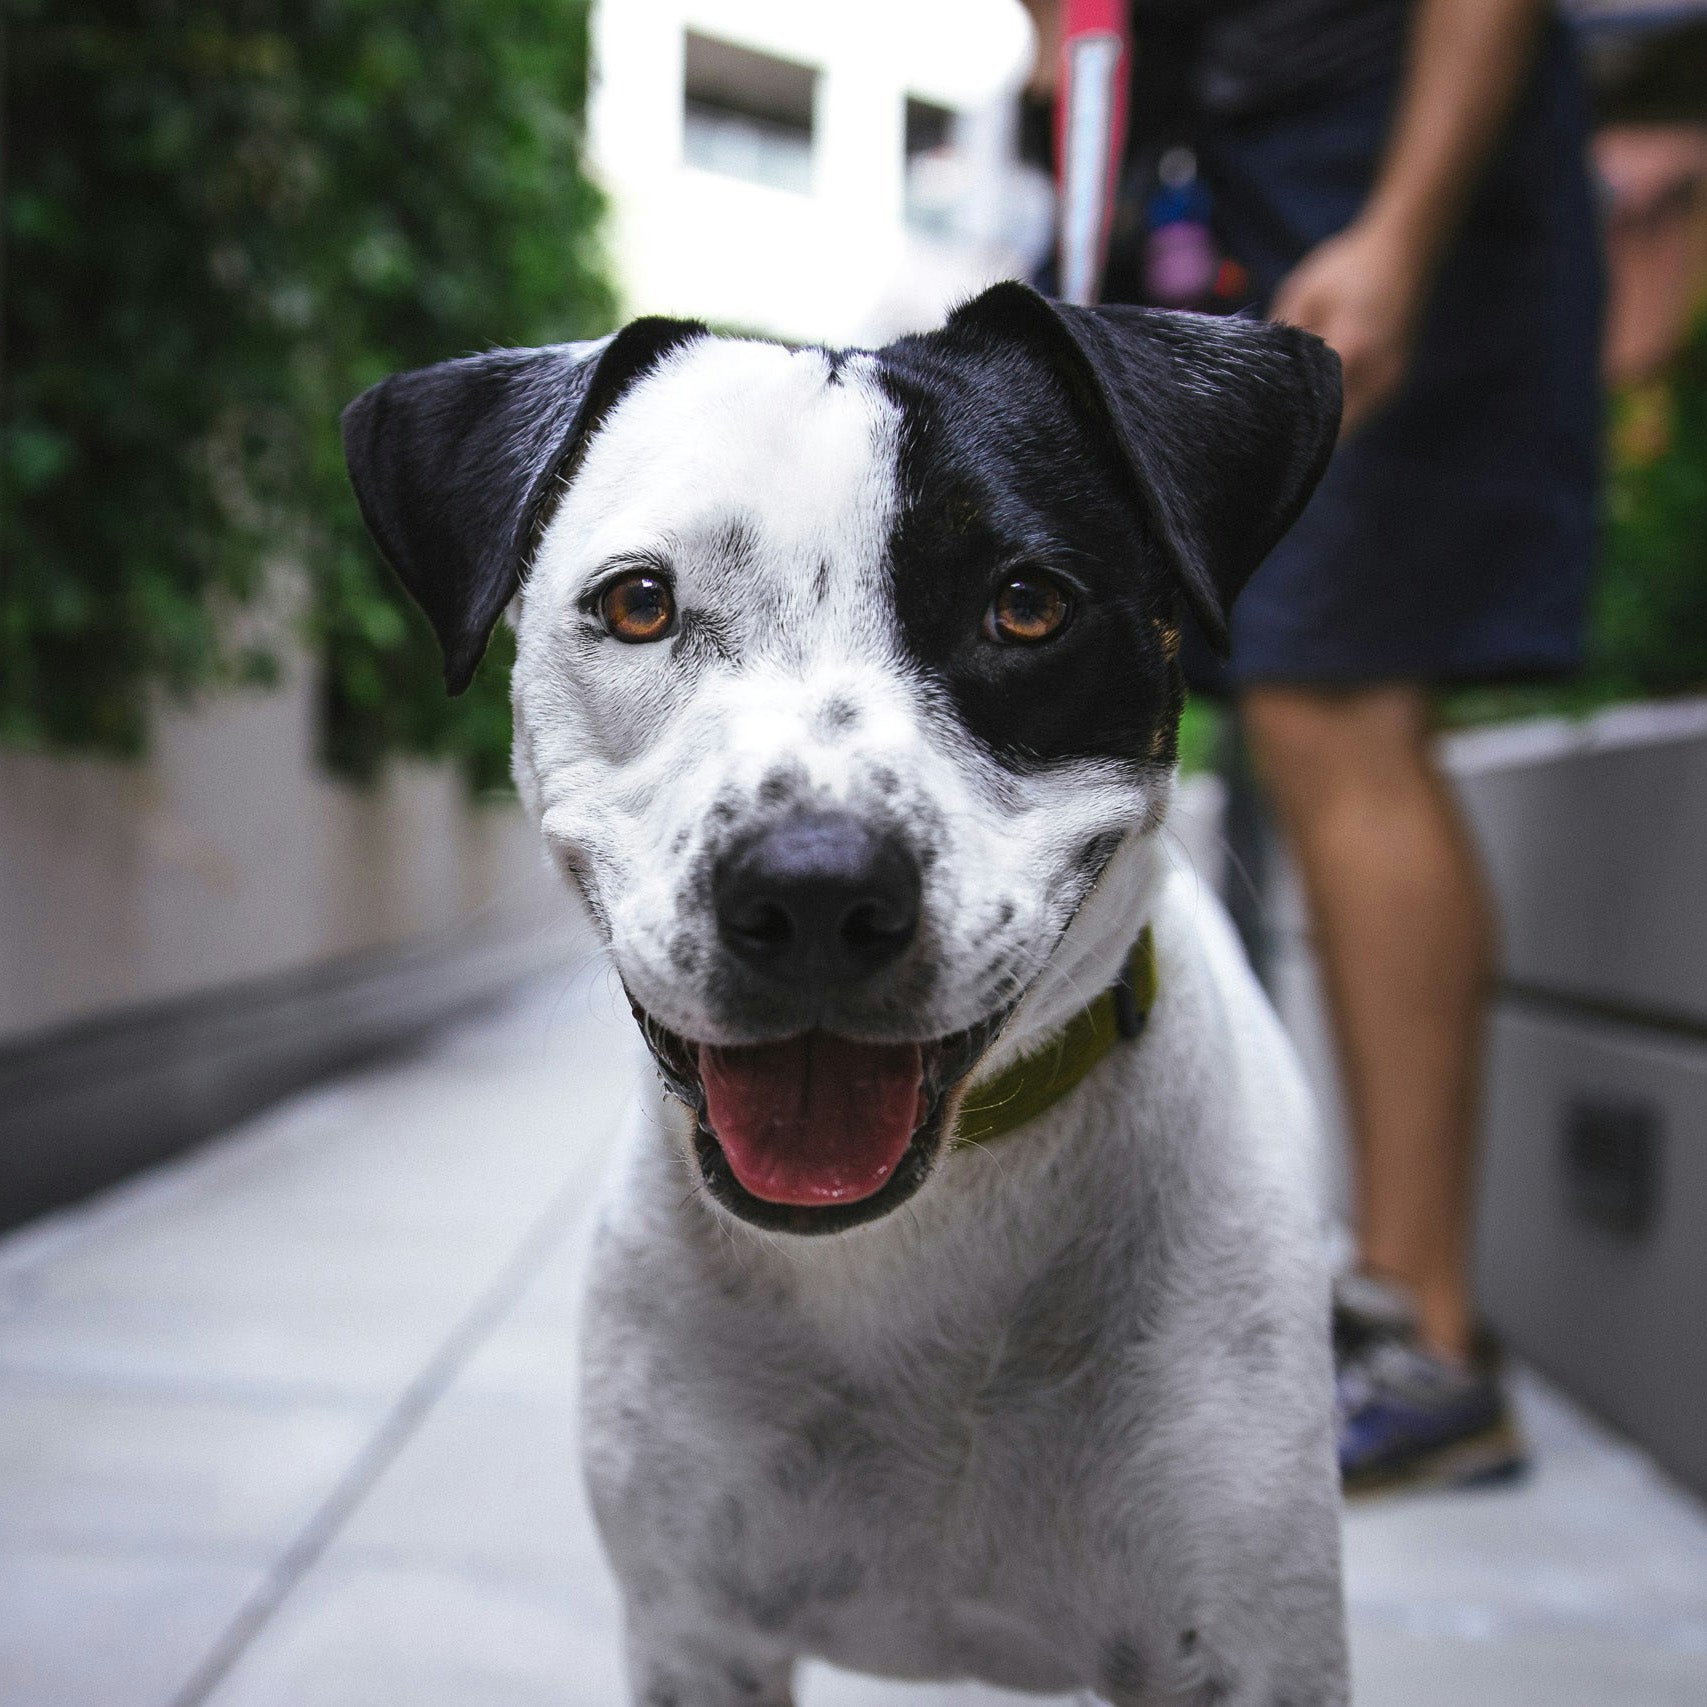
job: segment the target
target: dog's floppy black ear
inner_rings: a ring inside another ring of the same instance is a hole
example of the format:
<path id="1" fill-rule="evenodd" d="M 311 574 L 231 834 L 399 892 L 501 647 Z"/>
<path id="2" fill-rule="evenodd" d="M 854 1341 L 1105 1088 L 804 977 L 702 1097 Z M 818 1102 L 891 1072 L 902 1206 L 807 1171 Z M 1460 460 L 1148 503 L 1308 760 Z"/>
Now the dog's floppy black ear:
<path id="1" fill-rule="evenodd" d="M 1086 308 L 1047 301 L 1023 284 L 998 284 L 956 311 L 949 323 L 1017 339 L 1048 354 L 1087 407 L 1105 420 L 1208 639 L 1224 656 L 1228 645 L 1228 616 L 1234 597 L 1302 510 L 1328 464 L 1340 425 L 1341 391 L 1339 360 L 1322 340 L 1292 327 L 1264 322 L 1121 306 Z"/>
<path id="2" fill-rule="evenodd" d="M 500 350 L 389 377 L 353 400 L 341 415 L 345 458 L 364 520 L 385 557 L 432 624 L 444 654 L 447 689 L 454 695 L 467 687 L 499 617 L 517 588 L 553 486 L 585 437 L 623 390 L 673 348 L 707 331 L 698 323 L 648 317 L 631 323 L 613 337 L 593 342 L 527 350 Z"/>

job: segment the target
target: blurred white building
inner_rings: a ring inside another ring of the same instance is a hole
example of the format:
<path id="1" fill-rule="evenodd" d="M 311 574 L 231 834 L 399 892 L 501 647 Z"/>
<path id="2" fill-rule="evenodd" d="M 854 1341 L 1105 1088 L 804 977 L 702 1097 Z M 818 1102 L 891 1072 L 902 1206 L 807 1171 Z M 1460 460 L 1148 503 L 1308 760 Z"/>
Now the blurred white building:
<path id="1" fill-rule="evenodd" d="M 594 12 L 595 90 L 589 119 L 594 165 L 612 198 L 611 252 L 626 311 L 679 313 L 791 339 L 863 343 L 933 321 L 946 305 L 994 278 L 1022 271 L 1048 238 L 1048 185 L 1013 165 L 1013 100 L 1031 59 L 1031 26 L 1016 0 L 602 0 Z"/>

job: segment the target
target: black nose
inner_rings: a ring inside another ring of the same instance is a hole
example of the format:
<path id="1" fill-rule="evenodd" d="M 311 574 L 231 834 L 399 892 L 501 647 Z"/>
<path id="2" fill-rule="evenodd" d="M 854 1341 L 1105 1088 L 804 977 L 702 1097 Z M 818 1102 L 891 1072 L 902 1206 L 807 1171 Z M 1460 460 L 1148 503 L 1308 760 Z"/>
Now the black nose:
<path id="1" fill-rule="evenodd" d="M 921 884 L 917 862 L 900 838 L 872 828 L 845 811 L 795 813 L 734 848 L 719 864 L 714 877 L 714 901 L 722 940 L 741 961 L 774 981 L 797 987 L 846 985 L 864 981 L 898 958 L 914 939 L 918 928 Z"/>

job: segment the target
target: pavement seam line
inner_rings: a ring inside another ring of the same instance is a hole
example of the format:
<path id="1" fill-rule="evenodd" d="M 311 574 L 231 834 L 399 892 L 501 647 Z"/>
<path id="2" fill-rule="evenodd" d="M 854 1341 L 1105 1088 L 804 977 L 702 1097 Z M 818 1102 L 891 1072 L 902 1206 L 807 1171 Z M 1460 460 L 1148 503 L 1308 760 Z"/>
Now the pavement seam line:
<path id="1" fill-rule="evenodd" d="M 401 1394 L 350 1466 L 289 1545 L 268 1570 L 265 1577 L 170 1702 L 170 1707 L 203 1707 L 320 1558 L 494 1328 L 568 1235 L 585 1194 L 585 1183 L 577 1179 L 561 1187 L 516 1248 L 496 1279 L 463 1317 Z"/>

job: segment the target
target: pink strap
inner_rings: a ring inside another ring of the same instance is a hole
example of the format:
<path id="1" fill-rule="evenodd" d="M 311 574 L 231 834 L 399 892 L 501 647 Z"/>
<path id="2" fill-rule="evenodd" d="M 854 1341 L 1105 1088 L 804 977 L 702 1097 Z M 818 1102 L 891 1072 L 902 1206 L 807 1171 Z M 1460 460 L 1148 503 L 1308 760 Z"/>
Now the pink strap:
<path id="1" fill-rule="evenodd" d="M 1131 42 L 1127 0 L 1065 0 L 1055 143 L 1059 197 L 1059 282 L 1062 299 L 1088 305 L 1099 296 L 1126 137 Z"/>

